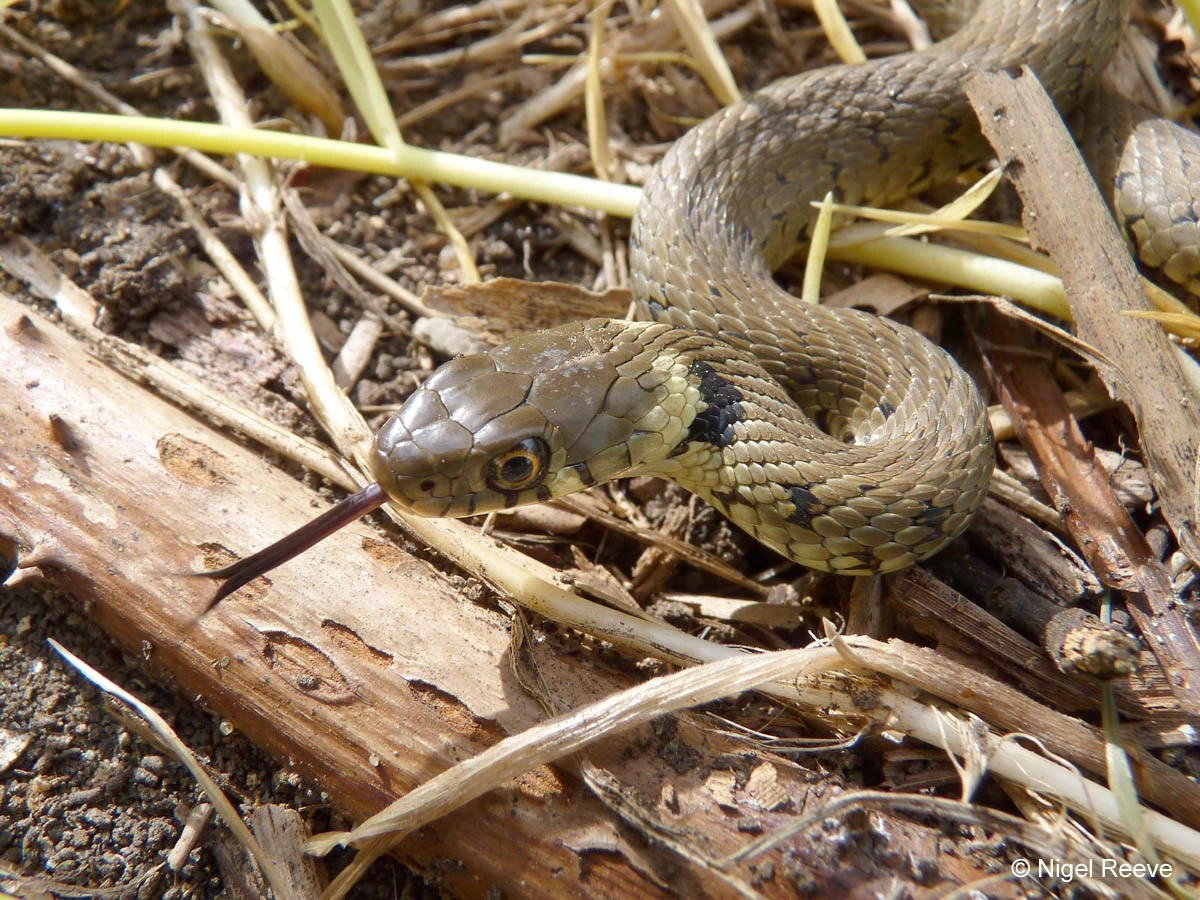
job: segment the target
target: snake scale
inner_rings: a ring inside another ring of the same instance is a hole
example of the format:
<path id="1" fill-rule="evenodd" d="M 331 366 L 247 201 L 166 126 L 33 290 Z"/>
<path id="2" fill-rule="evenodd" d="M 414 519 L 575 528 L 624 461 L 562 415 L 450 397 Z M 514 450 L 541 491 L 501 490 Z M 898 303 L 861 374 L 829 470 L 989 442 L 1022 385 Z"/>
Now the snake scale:
<path id="1" fill-rule="evenodd" d="M 974 72 L 1028 64 L 1064 110 L 1076 106 L 1116 48 L 1124 12 L 1120 0 L 987 0 L 954 34 L 931 48 L 852 66 L 833 66 L 785 79 L 712 116 L 673 145 L 648 182 L 632 228 L 630 260 L 639 321 L 590 320 L 520 338 L 497 349 L 452 360 L 437 370 L 376 435 L 371 472 L 395 503 L 424 516 L 463 516 L 537 502 L 633 473 L 663 475 L 705 498 L 759 541 L 813 569 L 857 575 L 894 571 L 933 554 L 964 530 L 984 496 L 995 458 L 985 407 L 972 381 L 945 352 L 906 326 L 867 313 L 802 304 L 777 286 L 771 275 L 813 224 L 811 201 L 831 191 L 845 203 L 881 203 L 950 176 L 990 155 L 963 94 L 962 79 Z M 1146 230 L 1148 215 L 1134 211 L 1128 231 Z M 1172 256 L 1157 235 L 1145 253 Z"/>

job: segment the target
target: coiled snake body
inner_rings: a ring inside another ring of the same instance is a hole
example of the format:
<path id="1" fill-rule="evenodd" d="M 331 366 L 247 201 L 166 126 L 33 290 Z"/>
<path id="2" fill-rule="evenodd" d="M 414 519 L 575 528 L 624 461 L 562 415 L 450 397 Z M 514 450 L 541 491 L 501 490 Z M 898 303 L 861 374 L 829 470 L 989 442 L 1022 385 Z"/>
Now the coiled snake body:
<path id="1" fill-rule="evenodd" d="M 779 82 L 717 114 L 683 137 L 664 158 L 647 186 L 632 229 L 631 258 L 635 299 L 646 322 L 591 320 L 525 337 L 493 351 L 452 360 L 437 371 L 379 431 L 373 455 L 372 472 L 392 499 L 416 513 L 456 517 L 538 501 L 639 472 L 662 475 L 701 495 L 763 543 L 814 569 L 859 575 L 897 570 L 933 553 L 964 530 L 985 493 L 995 457 L 984 404 L 971 380 L 946 353 L 909 328 L 866 313 L 801 304 L 777 286 L 770 275 L 812 223 L 810 203 L 830 190 L 848 203 L 886 201 L 989 155 L 961 89 L 961 79 L 974 72 L 1028 63 L 1062 107 L 1072 107 L 1110 57 L 1119 35 L 1121 11 L 1118 0 L 988 0 L 956 34 L 926 51 L 811 72 Z"/>

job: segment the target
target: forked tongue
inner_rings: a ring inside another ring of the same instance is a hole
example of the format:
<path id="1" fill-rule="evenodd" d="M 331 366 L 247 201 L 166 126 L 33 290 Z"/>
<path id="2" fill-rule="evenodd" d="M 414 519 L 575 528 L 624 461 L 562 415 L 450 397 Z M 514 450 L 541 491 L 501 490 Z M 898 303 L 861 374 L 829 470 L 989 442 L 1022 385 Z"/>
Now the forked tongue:
<path id="1" fill-rule="evenodd" d="M 244 585 L 302 553 L 346 525 L 383 505 L 389 497 L 378 483 L 373 482 L 356 493 L 345 498 L 316 518 L 263 549 L 226 567 L 197 574 L 207 577 L 224 579 L 203 611 L 207 611 Z"/>

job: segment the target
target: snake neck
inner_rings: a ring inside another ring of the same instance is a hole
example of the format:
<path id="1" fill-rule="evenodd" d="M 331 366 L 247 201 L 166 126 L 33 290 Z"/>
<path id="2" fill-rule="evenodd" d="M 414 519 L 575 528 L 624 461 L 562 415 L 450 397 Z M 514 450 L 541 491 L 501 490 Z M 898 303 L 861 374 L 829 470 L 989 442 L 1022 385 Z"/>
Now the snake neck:
<path id="1" fill-rule="evenodd" d="M 702 334 L 673 330 L 670 351 L 695 413 L 674 452 L 642 469 L 670 479 L 697 493 L 763 544 L 813 569 L 855 575 L 894 571 L 929 556 L 963 531 L 982 501 L 992 472 L 994 452 L 984 412 L 974 391 L 951 393 L 944 407 L 932 413 L 913 406 L 913 397 L 892 396 L 872 408 L 843 402 L 843 411 L 814 422 L 800 413 L 792 397 L 764 373 L 754 357 L 706 339 Z M 906 435 L 895 436 L 896 422 L 905 422 Z M 831 386 L 814 383 L 812 390 L 828 390 Z M 920 439 L 920 435 L 936 433 L 937 440 Z"/>

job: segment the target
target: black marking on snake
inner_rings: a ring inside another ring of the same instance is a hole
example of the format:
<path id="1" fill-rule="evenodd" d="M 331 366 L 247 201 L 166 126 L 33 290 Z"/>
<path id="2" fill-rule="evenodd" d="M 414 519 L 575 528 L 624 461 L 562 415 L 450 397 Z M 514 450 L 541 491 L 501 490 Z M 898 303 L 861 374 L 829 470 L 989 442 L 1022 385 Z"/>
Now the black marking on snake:
<path id="1" fill-rule="evenodd" d="M 591 487 L 597 483 L 595 478 L 586 462 L 581 462 L 570 467 L 576 474 L 584 486 Z"/>
<path id="2" fill-rule="evenodd" d="M 710 496 L 712 503 L 727 512 L 734 503 L 738 501 L 738 495 L 736 490 L 724 491 L 712 490 Z"/>
<path id="3" fill-rule="evenodd" d="M 954 116 L 942 116 L 943 123 L 940 132 L 943 137 L 946 144 L 952 146 L 959 146 L 962 142 L 958 136 L 962 128 L 961 122 L 957 121 Z M 1018 68 L 1015 72 L 1010 68 L 1009 70 L 1011 77 L 1019 77 L 1020 73 Z"/>
<path id="4" fill-rule="evenodd" d="M 784 377 L 796 384 L 806 386 L 818 384 L 818 378 L 813 368 L 807 366 L 802 373 L 791 373 L 785 370 Z"/>
<path id="5" fill-rule="evenodd" d="M 747 416 L 740 402 L 745 398 L 738 389 L 715 371 L 711 365 L 702 361 L 694 361 L 689 368 L 689 375 L 699 381 L 700 395 L 705 407 L 692 422 L 684 442 L 693 441 L 704 442 L 718 448 L 726 447 L 734 442 L 733 426 Z"/>
<path id="6" fill-rule="evenodd" d="M 954 511 L 952 507 L 941 507 L 929 506 L 918 512 L 913 518 L 915 524 L 926 526 L 940 530 L 948 518 L 952 515 Z"/>
<path id="7" fill-rule="evenodd" d="M 923 184 L 933 180 L 934 168 L 934 160 L 931 158 L 922 162 L 919 168 L 914 171 L 909 183 L 910 187 Z"/>
<path id="8" fill-rule="evenodd" d="M 886 418 L 891 417 L 896 411 L 895 407 L 885 398 L 881 398 L 876 406 Z"/>
<path id="9" fill-rule="evenodd" d="M 684 454 L 694 447 L 686 435 L 671 450 L 668 454 L 668 458 L 672 458 L 680 456 Z"/>
<path id="10" fill-rule="evenodd" d="M 809 416 L 813 423 L 819 429 L 825 433 L 840 440 L 845 440 L 838 435 L 834 434 L 833 423 L 834 418 L 839 414 L 835 411 L 823 407 L 810 411 Z"/>
<path id="11" fill-rule="evenodd" d="M 813 492 L 803 485 L 790 485 L 785 487 L 795 508 L 794 512 L 788 517 L 789 521 L 799 524 L 804 527 L 810 527 L 813 518 L 826 512 L 828 508 Z"/>
<path id="12" fill-rule="evenodd" d="M 1115 196 L 1125 192 L 1127 188 L 1135 193 L 1140 193 L 1140 180 L 1134 172 L 1118 172 L 1113 181 Z M 1144 220 L 1144 214 L 1126 217 L 1123 223 L 1127 229 L 1135 223 Z"/>
<path id="13" fill-rule="evenodd" d="M 548 486 L 544 485 L 538 485 L 536 489 L 536 496 L 537 502 L 542 503 L 548 502 L 552 498 L 552 494 Z"/>

